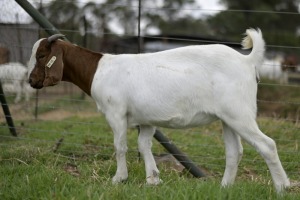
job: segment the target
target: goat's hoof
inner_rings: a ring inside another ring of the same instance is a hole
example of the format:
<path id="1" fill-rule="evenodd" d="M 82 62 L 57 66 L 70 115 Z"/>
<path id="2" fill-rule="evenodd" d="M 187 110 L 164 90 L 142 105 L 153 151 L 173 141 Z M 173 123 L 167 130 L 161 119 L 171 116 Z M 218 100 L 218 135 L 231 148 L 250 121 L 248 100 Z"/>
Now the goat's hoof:
<path id="1" fill-rule="evenodd" d="M 115 184 L 121 183 L 126 181 L 128 177 L 127 176 L 125 177 L 115 175 L 112 180 L 112 183 Z"/>
<path id="2" fill-rule="evenodd" d="M 227 188 L 233 185 L 234 183 L 234 181 L 228 182 L 229 181 L 224 181 L 224 179 L 221 183 L 221 185 L 223 188 Z"/>
<path id="3" fill-rule="evenodd" d="M 147 185 L 158 185 L 162 183 L 163 181 L 158 177 L 153 176 L 149 176 L 148 178 L 147 176 L 146 182 L 147 180 Z"/>
<path id="4" fill-rule="evenodd" d="M 294 184 L 296 183 L 294 182 L 291 183 L 289 179 L 286 179 L 283 183 L 275 184 L 274 185 L 277 192 L 278 193 L 283 193 L 290 190 L 292 186 L 296 186 L 298 184 Z"/>

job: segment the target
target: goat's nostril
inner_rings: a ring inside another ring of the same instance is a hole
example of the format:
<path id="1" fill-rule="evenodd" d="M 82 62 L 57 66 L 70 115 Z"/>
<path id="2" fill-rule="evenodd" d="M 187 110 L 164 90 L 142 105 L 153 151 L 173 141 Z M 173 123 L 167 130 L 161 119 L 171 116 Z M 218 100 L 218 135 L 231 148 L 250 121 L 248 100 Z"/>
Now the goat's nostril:
<path id="1" fill-rule="evenodd" d="M 28 81 L 30 85 L 32 82 L 32 78 L 28 78 L 30 79 Z"/>

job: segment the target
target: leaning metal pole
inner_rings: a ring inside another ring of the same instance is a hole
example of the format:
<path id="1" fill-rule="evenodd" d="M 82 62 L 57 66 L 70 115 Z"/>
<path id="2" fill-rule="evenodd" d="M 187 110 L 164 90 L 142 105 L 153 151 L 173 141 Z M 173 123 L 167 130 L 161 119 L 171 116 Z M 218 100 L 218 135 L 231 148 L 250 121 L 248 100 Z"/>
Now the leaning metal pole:
<path id="1" fill-rule="evenodd" d="M 155 131 L 154 138 L 158 141 L 159 141 L 162 146 L 166 149 L 183 165 L 193 176 L 198 178 L 205 177 L 205 174 L 194 164 L 192 160 L 189 159 L 187 155 L 186 155 L 178 149 L 176 145 L 171 142 L 167 137 L 165 137 L 163 133 L 162 133 L 158 130 Z"/>
<path id="2" fill-rule="evenodd" d="M 51 35 L 55 34 L 60 33 L 43 15 L 38 11 L 26 0 L 15 0 L 34 20 L 50 35 Z"/>
<path id="3" fill-rule="evenodd" d="M 6 120 L 6 121 L 8 125 L 8 127 L 10 131 L 13 136 L 17 136 L 17 134 L 13 121 L 12 116 L 11 116 L 9 108 L 5 98 L 1 82 L 0 83 L 0 99 L 3 110 Z"/>
<path id="4" fill-rule="evenodd" d="M 188 157 L 184 154 L 167 138 L 159 131 L 156 131 L 154 138 L 163 146 L 181 163 L 193 176 L 198 177 L 204 177 L 205 175 Z M 49 34 L 51 35 L 53 34 L 60 33 L 45 17 L 41 14 L 26 0 L 15 0 L 39 25 Z M 139 52 L 141 49 L 141 45 L 140 47 L 141 42 L 140 31 L 141 7 L 141 0 L 139 0 L 139 29 L 138 33 L 139 47 Z"/>

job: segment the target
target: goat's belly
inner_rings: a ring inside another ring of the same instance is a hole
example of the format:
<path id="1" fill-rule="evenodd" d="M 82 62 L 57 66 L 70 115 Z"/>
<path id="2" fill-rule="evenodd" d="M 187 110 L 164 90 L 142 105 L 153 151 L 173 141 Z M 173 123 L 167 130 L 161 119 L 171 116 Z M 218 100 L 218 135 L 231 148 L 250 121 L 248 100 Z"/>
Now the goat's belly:
<path id="1" fill-rule="evenodd" d="M 211 114 L 203 113 L 202 112 L 190 117 L 182 115 L 175 115 L 171 117 L 167 117 L 161 118 L 151 119 L 151 117 L 144 118 L 138 117 L 140 118 L 135 118 L 131 116 L 128 116 L 128 122 L 129 126 L 133 127 L 137 125 L 148 125 L 167 128 L 188 128 L 195 127 L 211 123 L 214 121 L 218 120 L 217 116 Z"/>

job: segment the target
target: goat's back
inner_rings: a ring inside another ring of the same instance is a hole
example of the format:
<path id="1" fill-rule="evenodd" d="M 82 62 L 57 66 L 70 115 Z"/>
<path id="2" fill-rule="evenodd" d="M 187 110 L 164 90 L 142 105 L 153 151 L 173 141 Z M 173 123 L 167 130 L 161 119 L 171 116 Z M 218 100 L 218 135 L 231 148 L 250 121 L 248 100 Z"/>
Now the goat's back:
<path id="1" fill-rule="evenodd" d="M 1 64 L 0 67 L 0 80 L 6 82 L 12 81 L 15 80 L 25 80 L 27 73 L 27 69 L 23 64 L 16 62 L 9 62 L 11 63 Z"/>
<path id="2" fill-rule="evenodd" d="M 105 113 L 113 103 L 115 107 L 118 107 L 117 112 L 126 112 L 129 117 L 130 124 L 146 124 L 170 127 L 185 127 L 208 123 L 219 117 L 222 113 L 222 109 L 229 103 L 238 106 L 242 100 L 245 105 L 256 111 L 256 76 L 255 69 L 247 60 L 245 56 L 226 46 L 222 45 L 203 45 L 201 46 L 191 46 L 155 53 L 132 55 L 104 55 L 100 62 L 93 81 L 92 88 L 92 96 L 96 101 L 99 109 Z"/>

